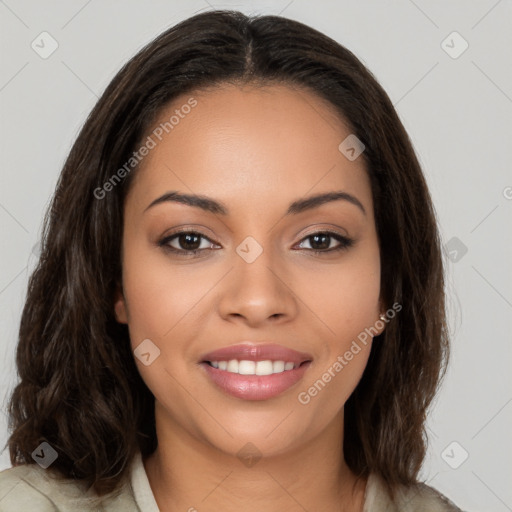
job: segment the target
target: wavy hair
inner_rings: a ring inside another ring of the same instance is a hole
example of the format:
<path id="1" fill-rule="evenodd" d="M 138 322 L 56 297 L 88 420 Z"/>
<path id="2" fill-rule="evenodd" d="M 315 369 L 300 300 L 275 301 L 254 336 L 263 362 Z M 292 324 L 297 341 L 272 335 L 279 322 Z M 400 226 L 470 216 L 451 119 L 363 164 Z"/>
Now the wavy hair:
<path id="1" fill-rule="evenodd" d="M 427 440 L 425 429 L 426 414 L 446 368 L 449 345 L 445 309 L 443 260 L 434 208 L 422 170 L 410 140 L 390 100 L 369 70 L 345 47 L 313 28 L 280 16 L 248 16 L 236 11 L 217 10 L 195 15 L 165 31 L 131 58 L 113 78 L 86 120 L 63 166 L 52 201 L 44 217 L 40 260 L 30 278 L 20 324 L 16 358 L 19 380 L 9 401 L 9 451 L 12 465 L 33 463 L 31 454 L 41 441 L 47 441 L 59 454 L 52 467 L 65 477 L 83 479 L 101 496 L 117 489 L 138 449 L 144 458 L 155 450 L 157 443 L 154 418 L 154 397 L 139 375 L 131 350 L 127 326 L 115 321 L 114 298 L 121 281 L 121 248 L 124 201 L 136 168 L 99 200 L 95 193 L 129 159 L 164 107 L 177 96 L 222 84 L 283 84 L 307 90 L 328 101 L 334 110 L 366 147 L 363 154 L 370 179 L 381 258 L 381 295 L 386 306 L 397 302 L 403 307 L 373 345 L 364 375 L 345 405 L 344 457 L 357 476 L 379 473 L 393 495 L 399 485 L 413 486 L 424 459 Z"/>

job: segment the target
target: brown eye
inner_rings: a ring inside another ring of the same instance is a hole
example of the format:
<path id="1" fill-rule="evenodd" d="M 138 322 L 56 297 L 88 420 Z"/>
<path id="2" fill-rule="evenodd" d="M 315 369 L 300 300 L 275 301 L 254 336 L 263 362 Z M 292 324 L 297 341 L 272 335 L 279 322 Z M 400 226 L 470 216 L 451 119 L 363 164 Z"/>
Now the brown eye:
<path id="1" fill-rule="evenodd" d="M 307 249 L 315 253 L 324 253 L 347 249 L 353 245 L 354 241 L 351 239 L 334 232 L 326 231 L 321 231 L 309 235 L 302 240 L 310 240 L 311 249 Z M 339 245 L 335 247 L 330 247 L 333 239 L 337 241 Z"/>
<path id="2" fill-rule="evenodd" d="M 183 231 L 169 235 L 161 240 L 158 245 L 172 252 L 183 255 L 196 254 L 204 250 L 210 249 L 213 244 L 209 238 L 200 233 L 192 231 Z M 202 240 L 210 242 L 205 245 L 206 246 L 201 247 Z"/>
<path id="3" fill-rule="evenodd" d="M 191 250 L 193 251 L 199 249 L 201 236 L 194 233 L 186 233 L 178 235 L 176 239 L 180 248 L 188 251 Z"/>

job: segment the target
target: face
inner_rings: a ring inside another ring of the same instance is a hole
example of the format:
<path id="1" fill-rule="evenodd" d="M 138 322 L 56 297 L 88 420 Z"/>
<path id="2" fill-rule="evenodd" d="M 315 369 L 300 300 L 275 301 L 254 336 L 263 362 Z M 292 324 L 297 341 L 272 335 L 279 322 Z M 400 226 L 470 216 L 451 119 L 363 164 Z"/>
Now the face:
<path id="1" fill-rule="evenodd" d="M 122 249 L 123 289 L 114 305 L 118 321 L 127 323 L 140 374 L 155 397 L 157 422 L 188 433 L 203 443 L 234 455 L 245 443 L 252 442 L 262 454 L 269 455 L 296 449 L 342 418 L 344 404 L 362 376 L 371 346 L 371 338 L 360 334 L 376 324 L 383 309 L 380 303 L 380 258 L 369 179 L 362 156 L 351 161 L 337 147 L 351 132 L 327 104 L 312 93 L 283 86 L 245 87 L 225 86 L 177 98 L 161 115 L 156 124 L 167 122 L 179 110 L 170 128 L 143 159 L 126 198 Z M 284 352 L 245 352 L 246 356 L 216 355 L 218 369 L 205 362 L 205 354 L 244 343 L 255 345 L 278 344 Z M 211 211 L 168 199 L 154 202 L 169 192 L 202 196 L 220 204 Z M 313 196 L 342 192 L 347 195 L 322 203 L 301 202 Z M 276 360 L 294 359 L 299 368 L 284 370 Z M 220 359 L 249 360 L 237 366 L 232 362 L 223 370 Z M 243 375 L 247 372 L 269 372 L 269 365 L 258 361 L 270 360 L 272 375 Z M 180 108 L 188 102 L 194 108 Z"/>

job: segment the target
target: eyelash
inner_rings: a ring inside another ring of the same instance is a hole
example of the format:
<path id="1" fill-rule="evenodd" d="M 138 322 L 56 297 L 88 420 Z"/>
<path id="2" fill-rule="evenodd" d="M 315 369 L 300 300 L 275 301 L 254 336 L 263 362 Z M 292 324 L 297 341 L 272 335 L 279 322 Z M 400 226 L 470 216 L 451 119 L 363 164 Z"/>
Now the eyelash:
<path id="1" fill-rule="evenodd" d="M 196 231 L 186 230 L 181 230 L 167 236 L 158 242 L 158 246 L 162 247 L 167 251 L 171 252 L 179 256 L 196 256 L 201 252 L 208 249 L 182 250 L 170 246 L 168 243 L 180 235 L 189 234 L 198 235 L 200 238 L 205 239 L 213 243 L 210 239 L 201 233 Z M 354 245 L 354 240 L 333 231 L 318 231 L 309 234 L 300 241 L 300 243 L 316 235 L 323 234 L 335 239 L 341 244 L 337 247 L 324 250 L 304 249 L 308 251 L 320 255 L 346 250 Z"/>

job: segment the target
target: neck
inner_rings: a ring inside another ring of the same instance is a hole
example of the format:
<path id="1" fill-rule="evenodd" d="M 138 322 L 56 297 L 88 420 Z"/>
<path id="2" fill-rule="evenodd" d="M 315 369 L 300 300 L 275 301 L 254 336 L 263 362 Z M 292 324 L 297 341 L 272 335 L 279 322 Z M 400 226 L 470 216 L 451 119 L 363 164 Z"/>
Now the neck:
<path id="1" fill-rule="evenodd" d="M 363 508 L 365 480 L 357 480 L 346 464 L 343 457 L 343 409 L 334 419 L 325 430 L 293 451 L 258 459 L 242 458 L 224 452 L 192 435 L 163 412 L 157 403 L 155 408 L 158 446 L 154 453 L 145 460 L 144 464 L 153 493 L 161 512 L 190 511 L 254 512 L 264 510 L 270 512 L 276 512 L 284 509 L 291 512 L 309 510 L 360 512 Z"/>

